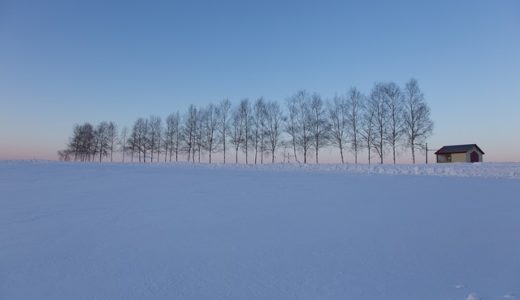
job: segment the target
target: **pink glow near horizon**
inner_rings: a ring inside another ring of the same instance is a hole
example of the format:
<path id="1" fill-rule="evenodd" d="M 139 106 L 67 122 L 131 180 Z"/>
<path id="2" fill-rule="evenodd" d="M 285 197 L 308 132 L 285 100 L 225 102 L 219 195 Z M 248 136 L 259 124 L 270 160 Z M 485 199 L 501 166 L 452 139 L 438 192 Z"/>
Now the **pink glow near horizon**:
<path id="1" fill-rule="evenodd" d="M 58 148 L 38 146 L 30 149 L 12 146 L 0 145 L 0 160 L 58 160 L 57 154 Z M 485 153 L 484 158 L 484 162 L 520 162 L 519 152 L 515 153 L 510 152 L 498 147 L 486 148 L 482 147 Z M 327 148 L 320 152 L 320 163 L 340 163 L 339 152 L 335 149 Z M 411 163 L 411 156 L 409 151 L 401 151 L 397 157 L 397 163 Z M 358 157 L 359 163 L 367 163 L 367 155 L 366 151 L 362 151 Z M 345 158 L 347 163 L 354 163 L 354 158 L 352 153 L 347 153 Z M 416 159 L 418 163 L 425 163 L 425 158 L 423 153 L 418 153 Z M 222 162 L 222 153 L 215 153 L 213 157 L 214 162 Z M 229 152 L 227 156 L 227 161 L 234 164 L 234 153 Z M 392 163 L 392 158 L 390 153 L 386 153 L 385 163 Z M 282 151 L 277 154 L 277 162 L 283 162 L 283 153 Z M 429 163 L 435 162 L 435 156 L 432 151 L 429 156 Z M 314 154 L 308 155 L 308 163 L 314 164 Z M 118 162 L 121 161 L 121 155 L 118 153 L 114 155 L 114 161 Z M 244 163 L 244 153 L 239 153 L 239 163 Z M 372 155 L 373 163 L 378 163 L 378 158 L 374 152 Z M 270 156 L 266 155 L 264 158 L 264 163 L 270 163 Z M 202 155 L 202 162 L 207 162 L 207 155 Z M 185 161 L 186 158 L 183 155 L 181 161 Z M 164 159 L 161 154 L 162 160 Z"/>

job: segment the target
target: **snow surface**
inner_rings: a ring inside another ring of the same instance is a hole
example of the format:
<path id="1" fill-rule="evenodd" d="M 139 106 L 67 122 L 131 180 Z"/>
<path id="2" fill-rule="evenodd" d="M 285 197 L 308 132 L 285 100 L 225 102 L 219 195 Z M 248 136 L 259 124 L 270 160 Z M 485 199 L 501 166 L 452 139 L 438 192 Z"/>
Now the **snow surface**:
<path id="1" fill-rule="evenodd" d="M 19 162 L 0 162 L 0 299 L 424 299 L 515 299 L 520 290 L 520 164 L 358 166 L 325 165 L 321 166 L 277 165 L 257 167 L 174 164 L 142 165 Z"/>

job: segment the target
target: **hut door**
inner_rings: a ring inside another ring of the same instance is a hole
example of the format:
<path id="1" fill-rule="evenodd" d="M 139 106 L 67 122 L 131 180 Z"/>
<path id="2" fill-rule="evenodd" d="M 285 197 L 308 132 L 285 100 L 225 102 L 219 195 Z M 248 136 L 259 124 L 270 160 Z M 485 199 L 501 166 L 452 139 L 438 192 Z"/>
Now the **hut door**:
<path id="1" fill-rule="evenodd" d="M 479 162 L 479 156 L 477 152 L 476 151 L 472 151 L 474 152 L 471 152 L 470 157 L 472 163 L 477 162 Z"/>

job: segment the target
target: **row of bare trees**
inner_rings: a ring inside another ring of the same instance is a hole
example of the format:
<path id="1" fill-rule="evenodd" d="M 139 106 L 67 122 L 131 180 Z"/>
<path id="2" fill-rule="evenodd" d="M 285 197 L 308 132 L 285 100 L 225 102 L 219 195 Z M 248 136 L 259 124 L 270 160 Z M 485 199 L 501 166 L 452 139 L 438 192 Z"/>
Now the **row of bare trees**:
<path id="1" fill-rule="evenodd" d="M 98 159 L 98 157 L 100 162 L 105 157 L 110 157 L 110 161 L 113 161 L 113 153 L 117 151 L 118 141 L 118 137 L 117 128 L 114 122 L 102 122 L 95 127 L 89 123 L 74 126 L 73 135 L 68 146 L 68 149 L 58 152 L 60 159 L 67 160 L 90 161 Z"/>
<path id="2" fill-rule="evenodd" d="M 304 90 L 297 91 L 285 101 L 285 112 L 278 102 L 260 98 L 252 103 L 247 99 L 241 100 L 235 107 L 226 99 L 217 104 L 210 104 L 204 107 L 190 105 L 184 115 L 177 112 L 168 115 L 164 121 L 158 116 L 137 119 L 130 130 L 124 126 L 119 134 L 114 122 L 102 122 L 95 127 L 90 124 L 76 125 L 67 149 L 59 152 L 60 160 L 94 161 L 113 160 L 113 152 L 121 152 L 122 161 L 142 162 L 179 161 L 182 157 L 192 162 L 206 160 L 212 164 L 214 153 L 220 153 L 224 163 L 232 150 L 235 164 L 239 162 L 239 153 L 243 154 L 246 163 L 264 163 L 264 159 L 274 163 L 281 148 L 290 149 L 291 154 L 285 153 L 283 158 L 290 157 L 296 161 L 306 163 L 313 153 L 315 163 L 319 163 L 319 152 L 328 146 L 338 148 L 342 164 L 346 161 L 345 154 L 351 151 L 356 164 L 361 151 L 366 150 L 368 162 L 372 162 L 374 152 L 381 164 L 388 152 L 394 164 L 399 150 L 406 147 L 411 150 L 413 163 L 416 159 L 416 150 L 422 148 L 427 138 L 432 134 L 433 123 L 430 117 L 430 110 L 416 80 L 412 79 L 402 88 L 392 82 L 375 84 L 369 94 L 365 95 L 355 88 L 351 88 L 345 95 L 337 95 L 325 102 L 319 94 L 311 94 Z"/>

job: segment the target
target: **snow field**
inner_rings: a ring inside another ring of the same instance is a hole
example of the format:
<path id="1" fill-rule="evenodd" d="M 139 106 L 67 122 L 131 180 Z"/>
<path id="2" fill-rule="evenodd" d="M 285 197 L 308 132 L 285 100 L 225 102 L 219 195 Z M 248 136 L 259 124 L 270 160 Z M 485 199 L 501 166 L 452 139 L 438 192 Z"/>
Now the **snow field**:
<path id="1" fill-rule="evenodd" d="M 135 165 L 22 162 L 0 162 L 0 299 L 462 299 L 514 299 L 520 290 L 520 186 L 517 164 L 430 166 L 315 166 L 281 165 L 257 167 L 170 165 Z"/>

